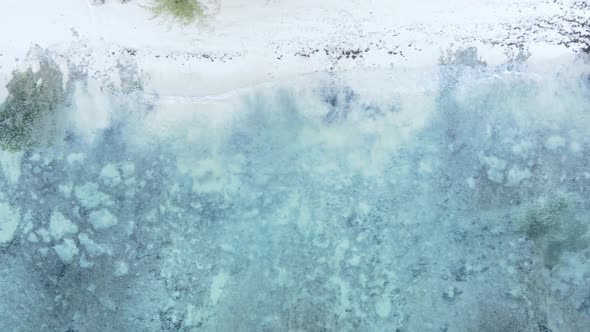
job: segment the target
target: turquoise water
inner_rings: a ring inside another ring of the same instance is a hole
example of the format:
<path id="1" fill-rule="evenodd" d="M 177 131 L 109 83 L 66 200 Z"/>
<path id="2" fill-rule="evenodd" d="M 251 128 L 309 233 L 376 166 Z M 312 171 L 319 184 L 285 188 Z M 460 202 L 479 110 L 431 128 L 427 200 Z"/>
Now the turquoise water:
<path id="1" fill-rule="evenodd" d="M 2 154 L 0 182 L 0 331 L 583 331 L 590 321 L 590 270 L 588 241 L 590 166 L 590 90 L 584 64 L 578 63 L 535 69 L 517 65 L 487 66 L 477 63 L 453 63 L 426 70 L 320 75 L 252 88 L 240 94 L 208 102 L 162 95 L 149 103 L 134 95 L 109 96 L 112 121 L 90 139 L 72 127 L 63 140 L 52 146 Z"/>

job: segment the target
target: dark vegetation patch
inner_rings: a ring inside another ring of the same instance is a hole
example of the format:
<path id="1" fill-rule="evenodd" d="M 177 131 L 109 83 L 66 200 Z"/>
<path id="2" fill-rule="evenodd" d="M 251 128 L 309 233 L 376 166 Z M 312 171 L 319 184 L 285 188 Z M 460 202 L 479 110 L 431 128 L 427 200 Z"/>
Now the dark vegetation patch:
<path id="1" fill-rule="evenodd" d="M 37 146 L 46 146 L 51 144 L 59 137 L 60 119 L 60 112 L 63 108 L 65 100 L 65 92 L 63 86 L 63 76 L 56 64 L 49 60 L 42 60 L 39 71 L 35 72 L 29 68 L 26 72 L 15 71 L 12 78 L 6 86 L 9 94 L 6 100 L 0 107 L 0 148 L 4 150 L 17 151 Z"/>

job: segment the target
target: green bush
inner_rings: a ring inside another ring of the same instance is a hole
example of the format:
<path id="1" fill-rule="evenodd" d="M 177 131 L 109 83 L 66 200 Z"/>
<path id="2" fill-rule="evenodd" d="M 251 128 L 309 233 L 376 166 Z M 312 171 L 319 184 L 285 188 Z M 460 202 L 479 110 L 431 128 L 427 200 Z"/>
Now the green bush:
<path id="1" fill-rule="evenodd" d="M 182 23 L 187 24 L 194 21 L 199 17 L 203 15 L 203 8 L 198 0 L 154 0 L 154 3 L 151 8 L 152 12 L 157 16 L 170 16 L 181 21 Z"/>
<path id="2" fill-rule="evenodd" d="M 58 124 L 58 111 L 64 100 L 63 77 L 56 65 L 47 61 L 42 61 L 39 72 L 33 72 L 31 68 L 24 72 L 15 71 L 12 78 L 6 86 L 9 94 L 6 100 L 0 107 L 0 149 L 12 151 L 17 151 L 36 146 L 49 145 L 57 138 Z"/>

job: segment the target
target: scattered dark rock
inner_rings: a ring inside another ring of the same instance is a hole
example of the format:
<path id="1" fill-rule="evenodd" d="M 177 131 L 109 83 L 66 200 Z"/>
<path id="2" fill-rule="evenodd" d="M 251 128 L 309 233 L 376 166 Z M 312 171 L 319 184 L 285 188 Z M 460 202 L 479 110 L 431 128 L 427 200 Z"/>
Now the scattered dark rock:
<path id="1" fill-rule="evenodd" d="M 442 298 L 447 302 L 449 303 L 453 303 L 456 301 L 457 297 L 463 293 L 460 289 L 454 286 L 450 286 L 444 290 L 442 294 Z"/>

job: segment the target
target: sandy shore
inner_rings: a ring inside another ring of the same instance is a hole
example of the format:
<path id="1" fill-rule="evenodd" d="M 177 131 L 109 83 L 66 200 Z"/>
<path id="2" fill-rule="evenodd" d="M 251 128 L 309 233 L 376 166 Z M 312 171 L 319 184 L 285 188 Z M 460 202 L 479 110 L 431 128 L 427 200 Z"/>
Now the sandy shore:
<path id="1" fill-rule="evenodd" d="M 200 97 L 227 93 L 234 90 L 269 81 L 286 80 L 299 75 L 317 72 L 357 69 L 380 69 L 432 66 L 447 50 L 465 47 L 477 47 L 479 55 L 489 63 L 498 63 L 517 55 L 520 50 L 530 53 L 530 62 L 573 56 L 586 42 L 576 37 L 583 21 L 589 17 L 588 9 L 578 8 L 575 1 L 536 1 L 493 0 L 476 2 L 464 0 L 440 1 L 422 0 L 413 2 L 380 0 L 370 1 L 252 0 L 221 0 L 204 21 L 186 26 L 153 17 L 147 9 L 149 1 L 134 0 L 124 4 L 111 0 L 102 5 L 92 5 L 90 1 L 57 0 L 53 1 L 21 0 L 0 12 L 1 25 L 14 33 L 4 35 L 0 43 L 0 86 L 9 80 L 13 69 L 27 67 L 26 54 L 35 44 L 62 56 L 64 70 L 68 63 L 87 67 L 88 72 L 103 86 L 120 82 L 113 70 L 118 64 L 132 65 L 140 75 L 146 94 Z"/>

